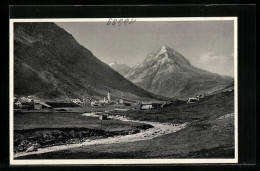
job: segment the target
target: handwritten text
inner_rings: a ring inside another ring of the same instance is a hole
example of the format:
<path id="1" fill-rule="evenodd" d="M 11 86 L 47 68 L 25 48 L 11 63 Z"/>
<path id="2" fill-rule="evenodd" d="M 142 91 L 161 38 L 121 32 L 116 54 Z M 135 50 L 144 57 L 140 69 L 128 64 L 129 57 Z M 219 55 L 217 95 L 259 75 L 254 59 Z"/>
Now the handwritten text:
<path id="1" fill-rule="evenodd" d="M 115 26 L 116 25 L 121 26 L 122 24 L 127 25 L 129 25 L 135 22 L 137 20 L 133 19 L 127 19 L 129 18 L 125 19 L 116 19 L 110 18 L 107 23 L 107 25 L 110 25 Z"/>

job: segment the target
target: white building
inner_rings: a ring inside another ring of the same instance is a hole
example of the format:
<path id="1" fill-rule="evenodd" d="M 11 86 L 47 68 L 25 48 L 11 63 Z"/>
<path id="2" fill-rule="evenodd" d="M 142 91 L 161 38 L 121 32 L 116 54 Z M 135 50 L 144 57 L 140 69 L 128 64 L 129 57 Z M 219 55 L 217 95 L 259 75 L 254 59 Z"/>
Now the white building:
<path id="1" fill-rule="evenodd" d="M 91 106 L 100 106 L 100 103 L 97 101 L 91 101 Z"/>
<path id="2" fill-rule="evenodd" d="M 83 103 L 80 99 L 76 98 L 78 99 L 71 99 L 70 101 L 74 103 L 79 105 L 83 105 Z"/>
<path id="3" fill-rule="evenodd" d="M 152 104 L 143 104 L 141 107 L 141 109 L 152 109 L 153 108 Z"/>
<path id="4" fill-rule="evenodd" d="M 109 102 L 107 98 L 108 97 L 104 97 L 104 98 L 103 102 L 106 103 L 108 103 Z"/>
<path id="5" fill-rule="evenodd" d="M 17 99 L 14 99 L 14 103 L 13 101 L 14 105 L 14 108 L 21 108 L 22 107 L 22 103 Z"/>
<path id="6" fill-rule="evenodd" d="M 83 105 L 91 104 L 91 99 L 89 98 L 83 98 Z"/>
<path id="7" fill-rule="evenodd" d="M 109 102 L 111 102 L 111 98 L 110 91 L 109 89 L 107 96 L 108 103 Z"/>
<path id="8" fill-rule="evenodd" d="M 141 109 L 146 109 L 144 110 L 149 109 L 156 109 L 163 108 L 163 106 L 167 103 L 164 101 L 152 101 L 148 102 L 141 102 L 140 110 Z"/>
<path id="9" fill-rule="evenodd" d="M 187 102 L 187 104 L 195 103 L 199 100 L 196 98 L 189 98 Z"/>

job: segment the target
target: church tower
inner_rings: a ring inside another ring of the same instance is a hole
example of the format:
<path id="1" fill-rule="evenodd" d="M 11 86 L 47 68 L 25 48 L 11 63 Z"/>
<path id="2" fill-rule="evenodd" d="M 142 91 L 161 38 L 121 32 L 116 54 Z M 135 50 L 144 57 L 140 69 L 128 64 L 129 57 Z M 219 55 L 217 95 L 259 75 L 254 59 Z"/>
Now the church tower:
<path id="1" fill-rule="evenodd" d="M 110 91 L 109 89 L 107 96 L 108 102 L 111 102 L 111 98 Z"/>

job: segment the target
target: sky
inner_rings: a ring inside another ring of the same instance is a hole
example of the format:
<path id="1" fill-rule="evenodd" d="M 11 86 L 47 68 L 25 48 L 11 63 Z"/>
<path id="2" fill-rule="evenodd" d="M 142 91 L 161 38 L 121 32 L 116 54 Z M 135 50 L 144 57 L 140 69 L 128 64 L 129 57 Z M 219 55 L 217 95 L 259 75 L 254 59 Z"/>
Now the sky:
<path id="1" fill-rule="evenodd" d="M 82 45 L 91 51 L 97 58 L 106 63 L 114 61 L 118 63 L 126 64 L 131 67 L 143 61 L 149 53 L 158 50 L 164 44 L 176 50 L 189 60 L 192 65 L 205 70 L 222 75 L 234 76 L 234 26 L 233 21 L 153 21 L 138 21 L 127 25 L 107 25 L 106 22 L 56 22 L 57 25 L 64 29 L 69 33 Z"/>

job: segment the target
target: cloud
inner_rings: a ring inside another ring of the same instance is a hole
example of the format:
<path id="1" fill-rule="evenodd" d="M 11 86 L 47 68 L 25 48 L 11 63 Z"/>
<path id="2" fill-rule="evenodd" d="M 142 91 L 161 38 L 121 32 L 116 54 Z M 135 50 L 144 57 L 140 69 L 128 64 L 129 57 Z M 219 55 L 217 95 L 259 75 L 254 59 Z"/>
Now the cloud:
<path id="1" fill-rule="evenodd" d="M 229 54 L 217 54 L 213 52 L 205 52 L 197 58 L 196 59 L 198 60 L 193 61 L 194 65 L 202 69 L 208 70 L 208 71 L 216 73 L 223 75 L 227 75 L 232 76 L 234 75 L 234 57 L 233 53 Z"/>
<path id="2" fill-rule="evenodd" d="M 233 60 L 233 54 L 225 55 L 220 55 L 216 54 L 213 52 L 207 52 L 203 54 L 199 57 L 199 61 L 206 64 L 211 63 L 215 64 L 216 63 L 224 63 L 230 60 Z"/>

